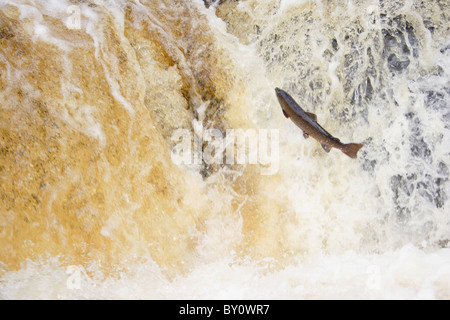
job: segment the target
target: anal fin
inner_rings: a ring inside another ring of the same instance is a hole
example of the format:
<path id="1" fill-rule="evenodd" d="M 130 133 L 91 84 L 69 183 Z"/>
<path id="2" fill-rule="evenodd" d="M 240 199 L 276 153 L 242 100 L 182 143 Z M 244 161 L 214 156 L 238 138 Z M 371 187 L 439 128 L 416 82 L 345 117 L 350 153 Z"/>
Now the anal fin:
<path id="1" fill-rule="evenodd" d="M 304 131 L 303 132 L 303 136 L 306 140 L 307 139 L 309 138 L 309 134 Z"/>
<path id="2" fill-rule="evenodd" d="M 285 117 L 288 118 L 289 118 L 289 116 L 285 111 L 283 108 L 282 111 Z"/>

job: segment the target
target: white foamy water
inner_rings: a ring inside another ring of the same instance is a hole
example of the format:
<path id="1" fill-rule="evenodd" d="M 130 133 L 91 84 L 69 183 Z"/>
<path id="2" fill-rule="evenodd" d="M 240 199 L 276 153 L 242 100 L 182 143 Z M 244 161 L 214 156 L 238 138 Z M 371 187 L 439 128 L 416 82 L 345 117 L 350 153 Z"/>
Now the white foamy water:
<path id="1" fill-rule="evenodd" d="M 18 272 L 11 272 L 3 279 L 2 294 L 1 298 L 6 299 L 18 298 L 23 299 L 444 299 L 448 299 L 450 253 L 448 249 L 443 249 L 430 253 L 426 253 L 410 245 L 401 249 L 378 255 L 362 255 L 352 251 L 339 255 L 317 255 L 292 263 L 277 271 L 270 271 L 256 263 L 234 264 L 231 258 L 217 260 L 211 263 L 200 263 L 190 273 L 170 280 L 166 278 L 159 267 L 150 261 L 132 265 L 130 269 L 114 278 L 100 274 L 87 276 L 85 269 L 61 268 L 56 261 L 47 261 L 45 265 L 30 263 Z M 80 275 L 78 280 L 73 276 Z"/>
<path id="2" fill-rule="evenodd" d="M 392 1 L 224 1 L 205 7 L 203 1 L 87 1 L 74 6 L 70 1 L 22 1 L 0 1 L 1 67 L 8 71 L 0 87 L 3 102 L 2 143 L 2 180 L 0 298 L 5 299 L 343 299 L 450 299 L 450 235 L 449 182 L 450 70 L 449 4 L 444 2 Z M 279 129 L 279 170 L 274 176 L 264 177 L 250 166 L 199 166 L 179 167 L 170 162 L 171 134 L 181 127 L 195 133 L 201 128 L 227 128 Z M 306 110 L 317 114 L 319 123 L 344 142 L 364 143 L 356 161 L 335 150 L 327 154 L 313 138 L 305 140 L 300 130 L 283 116 L 273 88 L 284 88 Z M 32 148 L 37 155 L 53 154 L 46 142 L 58 140 L 57 154 L 38 166 L 31 155 L 25 159 L 18 151 Z M 57 55 L 64 67 L 53 73 L 52 58 L 27 47 L 27 43 Z M 20 119 L 29 117 L 37 127 Z"/>

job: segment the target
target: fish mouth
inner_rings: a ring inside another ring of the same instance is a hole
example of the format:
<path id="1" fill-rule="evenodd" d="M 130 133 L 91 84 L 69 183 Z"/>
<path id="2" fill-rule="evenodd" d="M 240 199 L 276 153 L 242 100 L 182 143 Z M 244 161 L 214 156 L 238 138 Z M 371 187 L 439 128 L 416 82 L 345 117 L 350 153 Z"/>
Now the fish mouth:
<path id="1" fill-rule="evenodd" d="M 276 86 L 275 91 L 278 98 L 279 98 L 283 96 L 284 92 L 283 90 L 277 87 Z"/>

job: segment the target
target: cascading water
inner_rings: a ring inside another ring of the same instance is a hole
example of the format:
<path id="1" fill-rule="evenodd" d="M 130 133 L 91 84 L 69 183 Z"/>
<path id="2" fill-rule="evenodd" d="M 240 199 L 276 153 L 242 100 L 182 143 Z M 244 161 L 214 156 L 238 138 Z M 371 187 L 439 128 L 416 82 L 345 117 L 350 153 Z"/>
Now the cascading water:
<path id="1" fill-rule="evenodd" d="M 449 212 L 450 119 L 450 4 L 446 1 L 406 1 L 363 0 L 347 1 L 261 0 L 224 1 L 130 0 L 80 1 L 0 0 L 0 273 L 0 298 L 160 298 L 266 298 L 308 299 L 315 298 L 450 298 L 450 218 Z M 276 132 L 270 149 L 275 171 L 262 175 L 266 163 L 208 162 L 206 156 L 190 163 L 174 162 L 174 151 L 180 142 L 175 132 L 189 132 L 194 153 L 210 150 L 215 137 L 242 130 L 249 132 Z M 336 150 L 326 153 L 314 139 L 305 140 L 300 130 L 283 115 L 273 90 L 277 86 L 289 92 L 304 109 L 317 114 L 319 123 L 344 142 L 364 143 L 356 161 Z"/>

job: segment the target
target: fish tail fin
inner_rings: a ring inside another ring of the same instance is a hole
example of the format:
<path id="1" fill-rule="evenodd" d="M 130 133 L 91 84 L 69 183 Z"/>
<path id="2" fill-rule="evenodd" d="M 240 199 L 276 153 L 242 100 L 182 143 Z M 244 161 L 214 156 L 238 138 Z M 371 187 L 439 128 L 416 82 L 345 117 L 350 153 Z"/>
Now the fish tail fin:
<path id="1" fill-rule="evenodd" d="M 358 158 L 357 157 L 357 155 L 358 151 L 365 145 L 361 144 L 349 143 L 350 144 L 346 144 L 342 151 L 343 152 L 350 157 L 354 159 Z"/>

